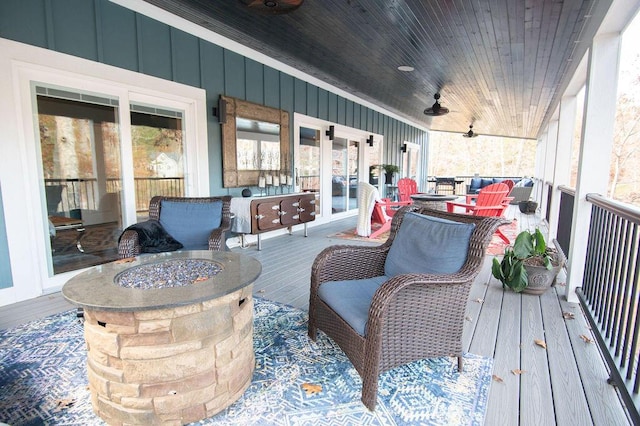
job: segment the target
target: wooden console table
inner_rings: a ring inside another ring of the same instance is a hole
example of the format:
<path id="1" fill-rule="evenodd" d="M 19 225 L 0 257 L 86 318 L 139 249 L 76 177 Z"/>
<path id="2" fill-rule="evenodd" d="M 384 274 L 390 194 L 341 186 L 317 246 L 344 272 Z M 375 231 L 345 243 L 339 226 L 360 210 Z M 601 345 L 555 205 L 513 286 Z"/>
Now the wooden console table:
<path id="1" fill-rule="evenodd" d="M 244 248 L 244 234 L 250 234 L 257 235 L 258 241 L 258 250 L 261 250 L 261 233 L 287 228 L 290 234 L 294 225 L 303 224 L 305 238 L 307 234 L 307 223 L 315 220 L 315 193 L 295 193 L 264 197 L 257 197 L 246 199 L 232 199 L 231 210 L 237 217 L 232 231 L 242 234 Z"/>

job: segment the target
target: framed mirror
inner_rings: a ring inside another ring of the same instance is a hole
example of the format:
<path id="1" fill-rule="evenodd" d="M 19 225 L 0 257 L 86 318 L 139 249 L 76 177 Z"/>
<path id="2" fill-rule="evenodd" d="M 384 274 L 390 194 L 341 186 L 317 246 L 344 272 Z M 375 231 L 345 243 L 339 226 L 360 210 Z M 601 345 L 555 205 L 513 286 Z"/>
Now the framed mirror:
<path id="1" fill-rule="evenodd" d="M 224 187 L 258 186 L 260 176 L 282 174 L 291 174 L 289 123 L 289 112 L 226 96 L 220 96 L 220 103 L 219 107 L 222 125 L 223 171 L 223 183 Z"/>

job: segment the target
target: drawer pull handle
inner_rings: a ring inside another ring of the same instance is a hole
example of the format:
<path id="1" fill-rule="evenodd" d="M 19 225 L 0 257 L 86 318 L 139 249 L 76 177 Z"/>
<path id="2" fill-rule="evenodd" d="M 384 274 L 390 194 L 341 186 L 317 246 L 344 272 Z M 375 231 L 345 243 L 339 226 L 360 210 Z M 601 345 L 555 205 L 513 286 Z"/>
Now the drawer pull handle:
<path id="1" fill-rule="evenodd" d="M 258 219 L 259 220 L 264 218 L 264 215 L 263 215 L 257 214 L 259 215 L 255 215 L 255 219 Z"/>
<path id="2" fill-rule="evenodd" d="M 279 214 L 277 215 L 283 216 L 287 214 L 287 212 L 285 211 L 281 211 L 277 213 Z"/>
<path id="3" fill-rule="evenodd" d="M 310 204 L 316 204 L 316 200 L 310 200 L 310 202 L 309 200 Z"/>
<path id="4" fill-rule="evenodd" d="M 281 208 L 277 205 L 275 205 L 271 207 L 273 211 L 274 210 L 278 210 Z"/>
<path id="5" fill-rule="evenodd" d="M 299 207 L 298 212 L 303 212 L 306 210 L 304 208 L 300 208 Z"/>
<path id="6" fill-rule="evenodd" d="M 316 212 L 311 212 L 310 214 L 311 216 L 315 216 L 316 214 Z"/>
<path id="7" fill-rule="evenodd" d="M 274 219 L 273 218 L 272 223 L 276 224 L 280 223 L 280 220 L 278 219 Z"/>
<path id="8" fill-rule="evenodd" d="M 298 220 L 299 219 L 299 215 L 296 215 L 292 216 L 293 221 L 294 220 Z"/>
<path id="9" fill-rule="evenodd" d="M 300 204 L 299 202 L 295 202 L 291 205 L 294 207 L 298 207 Z"/>

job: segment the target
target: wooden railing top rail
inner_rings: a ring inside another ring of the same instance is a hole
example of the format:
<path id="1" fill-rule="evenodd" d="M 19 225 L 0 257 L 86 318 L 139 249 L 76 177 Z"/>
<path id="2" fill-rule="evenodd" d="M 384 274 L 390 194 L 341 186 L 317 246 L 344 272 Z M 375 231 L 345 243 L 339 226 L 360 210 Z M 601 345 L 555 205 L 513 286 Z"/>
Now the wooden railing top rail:
<path id="1" fill-rule="evenodd" d="M 595 205 L 614 213 L 620 217 L 636 224 L 640 224 L 640 209 L 636 207 L 606 198 L 599 194 L 591 193 L 586 195 L 586 200 L 594 205 Z"/>
<path id="2" fill-rule="evenodd" d="M 558 188 L 559 191 L 575 197 L 575 190 L 574 188 L 563 185 L 559 185 Z"/>

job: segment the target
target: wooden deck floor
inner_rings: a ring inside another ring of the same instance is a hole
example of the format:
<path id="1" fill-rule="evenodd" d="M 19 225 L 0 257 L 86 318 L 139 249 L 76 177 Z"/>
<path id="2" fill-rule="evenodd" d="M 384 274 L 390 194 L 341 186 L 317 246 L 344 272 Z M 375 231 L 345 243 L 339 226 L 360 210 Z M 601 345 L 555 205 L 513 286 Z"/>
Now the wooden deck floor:
<path id="1" fill-rule="evenodd" d="M 560 285 L 542 296 L 520 295 L 502 290 L 500 283 L 491 276 L 489 256 L 482 272 L 474 284 L 468 302 L 464 341 L 465 351 L 494 358 L 494 380 L 491 385 L 485 425 L 623 425 L 630 424 L 615 389 L 606 382 L 608 374 L 596 344 L 585 342 L 582 336 L 594 341 L 586 321 L 578 305 L 567 303 L 563 295 L 564 287 Z M 331 237 L 335 233 L 355 228 L 356 218 L 352 217 L 325 225 L 309 228 L 308 237 L 304 238 L 299 230 L 293 234 L 262 240 L 262 251 L 258 252 L 254 246 L 247 249 L 232 249 L 254 257 L 263 263 L 263 273 L 255 284 L 254 295 L 287 304 L 306 310 L 308 306 L 310 268 L 316 254 L 326 247 L 335 244 L 368 244 Z M 9 327 L 57 312 L 73 308 L 57 293 L 0 308 L 0 329 Z M 506 216 L 517 218 L 521 230 L 547 226 L 537 216 L 521 214 L 511 207 Z M 575 319 L 564 319 L 564 312 L 574 313 Z M 546 349 L 536 344 L 536 340 L 545 341 Z"/>

